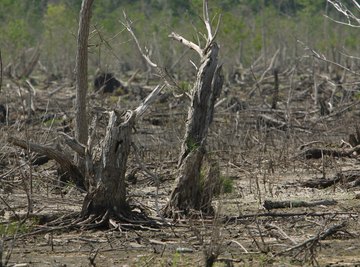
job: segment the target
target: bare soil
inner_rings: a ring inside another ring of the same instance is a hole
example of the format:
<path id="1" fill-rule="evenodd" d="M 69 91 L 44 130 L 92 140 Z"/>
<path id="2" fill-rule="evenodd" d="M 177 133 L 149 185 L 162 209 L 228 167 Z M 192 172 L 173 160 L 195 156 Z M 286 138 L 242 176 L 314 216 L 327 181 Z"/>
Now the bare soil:
<path id="1" fill-rule="evenodd" d="M 269 73 L 259 85 L 248 76 L 240 84 L 230 79 L 219 101 L 208 141 L 208 156 L 220 163 L 221 175 L 231 188 L 231 192 L 221 194 L 212 202 L 218 212 L 216 217 L 185 218 L 175 221 L 167 220 L 171 225 L 158 228 L 124 225 L 114 228 L 115 223 L 106 229 L 82 230 L 51 225 L 50 221 L 61 220 L 68 225 L 78 216 L 85 193 L 78 190 L 69 182 L 59 187 L 56 163 L 51 160 L 40 166 L 31 165 L 34 154 L 6 143 L 7 137 L 14 136 L 37 143 L 55 146 L 72 155 L 57 132 L 66 131 L 72 136 L 74 111 L 72 106 L 75 93 L 70 81 L 63 80 L 46 84 L 41 77 L 34 77 L 34 110 L 30 111 L 26 100 L 30 95 L 25 86 L 6 79 L 0 97 L 1 103 L 9 107 L 9 121 L 0 125 L 0 227 L 3 243 L 3 263 L 8 258 L 8 266 L 90 266 L 204 266 L 204 250 L 220 250 L 216 266 L 360 266 L 360 188 L 347 183 L 338 183 L 323 189 L 302 187 L 301 183 L 310 179 L 324 179 L 349 170 L 360 173 L 360 164 L 356 152 L 349 157 L 336 157 L 326 155 L 319 159 L 305 159 L 300 146 L 345 149 L 360 116 L 356 77 L 349 76 L 342 88 L 333 87 L 331 80 L 322 79 L 321 96 L 326 102 L 333 101 L 330 114 L 321 114 L 320 105 L 314 105 L 312 72 L 305 69 L 301 72 L 280 72 L 280 96 L 277 109 L 270 109 L 274 79 Z M 175 181 L 177 161 L 186 118 L 188 99 L 175 99 L 170 92 L 163 92 L 161 99 L 153 105 L 136 127 L 133 140 L 139 149 L 142 162 L 163 181 L 157 191 L 153 179 L 140 171 L 135 172 L 136 180 L 128 181 L 128 197 L 131 204 L 139 207 L 151 217 L 160 219 L 157 211 L 165 205 Z M 106 110 L 117 108 L 123 110 L 136 107 L 141 98 L 135 88 L 125 95 L 94 95 L 89 98 L 90 114 L 98 113 L 100 118 L 96 137 L 100 146 L 107 122 Z M 264 200 L 281 201 L 300 201 L 336 200 L 335 206 L 293 207 L 266 211 L 263 206 Z M 330 228 L 345 223 L 343 227 L 321 240 L 310 242 L 305 246 L 286 252 L 289 249 L 320 235 Z M 277 125 L 262 120 L 260 115 L 266 115 L 285 124 Z M 133 155 L 129 161 L 128 174 L 138 166 Z M 150 91 L 151 86 L 145 86 L 140 79 L 139 84 L 144 92 Z"/>

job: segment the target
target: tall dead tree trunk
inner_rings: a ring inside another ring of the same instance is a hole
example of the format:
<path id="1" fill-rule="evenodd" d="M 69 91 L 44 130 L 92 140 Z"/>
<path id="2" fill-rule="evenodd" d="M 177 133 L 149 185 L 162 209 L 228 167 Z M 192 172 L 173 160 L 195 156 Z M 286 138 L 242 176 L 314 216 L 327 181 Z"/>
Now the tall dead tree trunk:
<path id="1" fill-rule="evenodd" d="M 81 144 L 86 145 L 88 138 L 88 129 L 86 105 L 86 100 L 88 85 L 88 78 L 87 74 L 88 62 L 88 43 L 89 31 L 91 15 L 91 8 L 94 0 L 83 0 L 80 13 L 78 34 L 77 41 L 76 68 L 75 66 L 76 78 L 76 94 L 75 117 L 75 137 Z M 82 171 L 84 171 L 84 160 L 82 160 L 76 155 L 76 162 Z"/>
<path id="2" fill-rule="evenodd" d="M 203 50 L 197 45 L 185 39 L 177 34 L 173 33 L 169 36 L 175 39 L 198 52 L 201 58 L 200 67 L 199 66 L 195 84 L 191 93 L 191 107 L 189 108 L 185 135 L 181 150 L 179 161 L 179 174 L 176 181 L 176 185 L 164 210 L 165 216 L 174 216 L 179 212 L 186 214 L 192 209 L 205 212 L 207 213 L 211 211 L 211 202 L 212 198 L 208 195 L 208 191 L 203 188 L 209 188 L 209 184 L 215 184 L 218 177 L 201 177 L 201 172 L 202 164 L 206 150 L 205 147 L 208 130 L 213 118 L 214 108 L 215 102 L 221 92 L 223 81 L 223 77 L 221 74 L 221 66 L 218 62 L 218 56 L 219 48 L 217 44 L 214 40 L 216 35 L 217 28 L 213 36 L 210 24 L 208 13 L 207 1 L 204 1 L 204 20 L 208 35 L 207 42 Z"/>

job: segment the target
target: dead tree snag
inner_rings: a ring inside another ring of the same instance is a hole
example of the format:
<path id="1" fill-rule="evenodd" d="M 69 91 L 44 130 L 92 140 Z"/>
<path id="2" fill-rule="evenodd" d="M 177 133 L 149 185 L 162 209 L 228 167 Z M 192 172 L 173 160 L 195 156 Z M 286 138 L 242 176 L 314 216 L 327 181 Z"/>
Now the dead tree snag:
<path id="1" fill-rule="evenodd" d="M 91 14 L 91 8 L 94 0 L 83 0 L 80 13 L 78 34 L 77 39 L 77 44 L 76 65 L 75 69 L 76 75 L 76 103 L 75 110 L 76 108 L 75 117 L 76 126 L 75 129 L 75 136 L 78 141 L 82 144 L 86 144 L 88 137 L 88 130 L 86 101 L 88 85 L 87 79 L 88 57 L 88 41 L 90 24 Z M 78 157 L 76 160 L 78 165 L 83 169 L 83 162 Z"/>
<path id="2" fill-rule="evenodd" d="M 117 111 L 111 111 L 110 115 L 100 161 L 98 164 L 98 169 L 94 176 L 88 177 L 89 181 L 89 188 L 88 193 L 83 203 L 82 214 L 83 217 L 90 214 L 100 214 L 105 211 L 109 211 L 116 214 L 116 213 L 128 208 L 126 200 L 125 175 L 127 160 L 130 152 L 131 138 L 131 132 L 135 122 L 135 113 L 128 111 L 123 117 Z M 88 170 L 89 173 L 94 173 L 96 170 Z M 91 166 L 92 164 L 87 164 L 87 166 Z"/>
<path id="3" fill-rule="evenodd" d="M 128 157 L 130 152 L 132 131 L 135 125 L 137 118 L 141 117 L 148 107 L 154 100 L 164 86 L 157 86 L 148 96 L 141 105 L 134 110 L 129 110 L 122 115 L 116 111 L 111 111 L 104 141 L 101 152 L 100 160 L 93 162 L 91 152 L 91 140 L 88 140 L 88 145 L 85 151 L 77 149 L 80 153 L 85 153 L 86 165 L 86 179 L 88 182 L 88 192 L 84 200 L 81 215 L 83 218 L 92 215 L 102 216 L 105 215 L 113 217 L 126 217 L 130 210 L 126 200 L 125 174 L 126 170 Z"/>
<path id="4" fill-rule="evenodd" d="M 201 177 L 201 173 L 202 163 L 206 152 L 205 147 L 208 130 L 213 118 L 214 108 L 215 102 L 221 92 L 223 81 L 223 77 L 221 73 L 221 66 L 218 62 L 218 57 L 219 47 L 215 41 L 218 26 L 214 34 L 212 32 L 208 12 L 208 1 L 204 1 L 204 21 L 207 32 L 207 40 L 204 49 L 197 45 L 175 33 L 171 33 L 170 37 L 180 42 L 186 46 L 194 50 L 200 55 L 201 59 L 195 83 L 191 92 L 191 104 L 188 113 L 185 136 L 182 145 L 178 164 L 179 168 L 179 174 L 176 180 L 176 185 L 171 194 L 170 199 L 164 210 L 164 214 L 168 216 L 175 216 L 178 212 L 186 214 L 192 209 L 208 213 L 211 209 L 211 197 L 203 194 L 209 191 L 202 188 L 208 187 L 208 183 L 214 183 L 213 178 Z"/>

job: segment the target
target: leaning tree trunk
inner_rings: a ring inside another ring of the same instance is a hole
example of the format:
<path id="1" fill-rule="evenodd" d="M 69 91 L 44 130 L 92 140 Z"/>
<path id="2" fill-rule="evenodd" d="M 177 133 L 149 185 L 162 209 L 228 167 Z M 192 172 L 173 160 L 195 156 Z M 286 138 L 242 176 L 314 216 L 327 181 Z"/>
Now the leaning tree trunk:
<path id="1" fill-rule="evenodd" d="M 218 177 L 211 176 L 207 177 L 201 177 L 201 172 L 202 164 L 205 154 L 205 145 L 209 127 L 212 121 L 215 102 L 220 94 L 223 83 L 223 77 L 221 74 L 221 67 L 218 63 L 218 53 L 219 49 L 211 32 L 210 23 L 208 19 L 207 5 L 207 1 L 204 1 L 204 17 L 208 32 L 208 41 L 204 49 L 176 34 L 172 32 L 171 37 L 177 40 L 198 52 L 201 57 L 201 61 L 194 86 L 191 93 L 191 106 L 189 109 L 185 135 L 179 160 L 179 174 L 176 181 L 176 185 L 171 194 L 170 199 L 164 210 L 165 216 L 175 216 L 178 212 L 186 214 L 192 209 L 205 212 L 207 213 L 211 211 L 211 197 L 209 197 L 209 191 L 204 189 L 209 188 L 209 184 L 215 184 Z"/>

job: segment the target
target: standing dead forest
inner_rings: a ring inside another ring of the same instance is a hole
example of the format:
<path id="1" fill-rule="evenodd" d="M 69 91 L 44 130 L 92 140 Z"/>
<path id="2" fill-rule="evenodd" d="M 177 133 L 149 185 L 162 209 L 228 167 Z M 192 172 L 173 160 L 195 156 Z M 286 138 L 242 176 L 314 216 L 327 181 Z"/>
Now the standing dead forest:
<path id="1" fill-rule="evenodd" d="M 0 0 L 0 266 L 207 266 L 360 266 L 360 42 L 360 3 L 356 0 L 211 0 L 101 0 Z"/>

